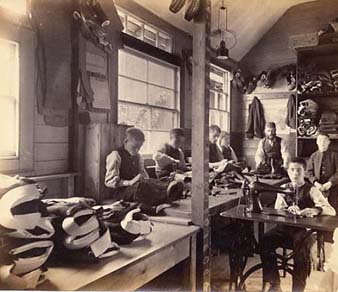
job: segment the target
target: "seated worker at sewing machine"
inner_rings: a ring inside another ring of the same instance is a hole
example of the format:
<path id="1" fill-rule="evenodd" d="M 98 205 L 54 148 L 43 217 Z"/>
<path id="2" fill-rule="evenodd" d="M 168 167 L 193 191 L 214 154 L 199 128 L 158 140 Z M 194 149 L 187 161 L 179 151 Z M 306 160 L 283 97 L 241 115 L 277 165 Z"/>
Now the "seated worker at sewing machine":
<path id="1" fill-rule="evenodd" d="M 265 137 L 259 141 L 255 157 L 256 167 L 256 171 L 261 174 L 282 173 L 284 168 L 285 170 L 290 158 L 286 143 L 284 140 L 276 135 L 276 126 L 274 122 L 267 122 L 265 128 Z"/>
<path id="2" fill-rule="evenodd" d="M 316 140 L 318 150 L 312 154 L 308 162 L 308 177 L 311 182 L 319 190 L 327 197 L 329 202 L 337 211 L 338 209 L 338 204 L 337 200 L 338 192 L 338 153 L 335 152 L 329 149 L 330 142 L 330 138 L 325 134 L 319 133 Z"/>
<path id="3" fill-rule="evenodd" d="M 171 130 L 169 134 L 170 140 L 169 142 L 164 144 L 153 154 L 153 158 L 156 164 L 156 174 L 158 178 L 167 177 L 174 171 L 178 170 L 182 171 L 186 171 L 186 166 L 184 154 L 182 148 L 184 146 L 185 138 L 183 129 L 176 128 Z"/>
<path id="4" fill-rule="evenodd" d="M 293 227 L 282 225 L 274 228 L 263 235 L 261 242 L 261 258 L 263 266 L 263 281 L 264 285 L 263 290 L 266 288 L 266 284 L 270 283 L 269 291 L 281 291 L 280 282 L 280 278 L 277 265 L 277 260 L 276 249 L 291 243 L 295 249 L 294 264 L 292 282 L 292 291 L 297 292 L 304 291 L 306 280 L 309 275 L 311 270 L 310 251 L 313 241 L 311 237 L 304 238 L 306 233 L 306 228 Z M 275 209 L 285 209 L 295 216 L 312 217 L 320 215 L 326 215 L 335 216 L 335 211 L 328 201 L 318 189 L 305 180 L 306 161 L 301 158 L 292 158 L 289 163 L 287 170 L 291 183 L 285 185 L 286 188 L 296 190 L 295 195 L 285 194 L 278 194 L 275 204 Z M 298 245 L 303 241 L 300 247 Z"/>
<path id="5" fill-rule="evenodd" d="M 126 201 L 142 203 L 148 206 L 154 206 L 167 203 L 182 197 L 183 191 L 183 183 L 178 181 L 164 182 L 154 179 L 149 178 L 144 166 L 144 162 L 142 157 L 139 152 L 144 143 L 145 139 L 144 133 L 139 128 L 129 128 L 126 132 L 126 138 L 123 145 L 115 151 L 113 151 L 106 157 L 106 166 L 105 185 L 111 189 L 111 194 L 114 199 L 118 200 L 122 199 Z"/>

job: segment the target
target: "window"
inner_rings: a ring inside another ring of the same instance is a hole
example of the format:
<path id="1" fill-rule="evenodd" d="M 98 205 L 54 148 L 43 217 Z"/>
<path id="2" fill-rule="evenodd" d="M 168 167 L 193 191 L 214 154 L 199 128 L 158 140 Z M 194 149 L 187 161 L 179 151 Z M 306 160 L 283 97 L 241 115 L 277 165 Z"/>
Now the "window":
<path id="1" fill-rule="evenodd" d="M 16 13 L 22 14 L 26 14 L 27 7 L 26 2 L 28 0 L 0 0 L 0 6 L 1 6 L 7 9 Z"/>
<path id="2" fill-rule="evenodd" d="M 160 144 L 168 139 L 168 132 L 173 128 L 178 126 L 179 118 L 179 72 L 178 68 L 143 54 L 130 50 L 119 50 L 119 69 L 118 86 L 119 90 L 118 115 L 118 120 L 119 124 L 123 124 L 132 125 L 141 128 L 145 133 L 146 137 L 146 141 L 141 151 L 142 154 L 152 154 Z"/>
<path id="3" fill-rule="evenodd" d="M 210 65 L 210 102 L 209 123 L 210 125 L 215 124 L 219 126 L 222 130 L 228 133 L 230 132 L 230 93 L 229 91 L 230 87 L 229 76 L 229 72 L 214 65 Z"/>
<path id="4" fill-rule="evenodd" d="M 159 29 L 136 17 L 125 11 L 118 7 L 118 13 L 124 28 L 123 32 L 124 32 L 149 44 L 170 53 L 172 52 L 172 37 L 167 33 Z"/>
<path id="5" fill-rule="evenodd" d="M 0 39 L 0 67 L 2 72 L 2 76 L 0 79 L 0 118 L 1 116 L 0 129 L 1 136 L 0 145 L 0 158 L 10 157 L 14 157 L 18 156 L 18 107 L 19 85 L 19 66 L 18 43 L 13 42 Z"/>

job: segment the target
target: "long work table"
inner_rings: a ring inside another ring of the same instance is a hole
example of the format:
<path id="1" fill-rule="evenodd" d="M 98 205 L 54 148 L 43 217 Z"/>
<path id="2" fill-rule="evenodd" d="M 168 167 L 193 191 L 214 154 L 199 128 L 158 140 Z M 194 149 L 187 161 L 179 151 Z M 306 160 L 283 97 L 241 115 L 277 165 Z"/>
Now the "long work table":
<path id="1" fill-rule="evenodd" d="M 190 259 L 188 264 L 190 272 L 190 290 L 196 291 L 196 235 L 199 231 L 199 227 L 190 225 L 165 224 L 165 223 L 154 222 L 153 232 L 145 238 L 140 238 L 129 245 L 121 246 L 120 251 L 116 255 L 93 264 L 83 263 L 63 263 L 62 266 L 51 266 L 46 273 L 47 281 L 37 287 L 40 290 L 98 290 L 129 291 L 137 289 L 141 287 L 172 267 L 186 259 Z"/>
<path id="2" fill-rule="evenodd" d="M 223 211 L 230 209 L 238 205 L 239 201 L 242 196 L 242 191 L 239 187 L 238 189 L 230 189 L 222 191 L 220 195 L 215 196 L 211 195 L 209 197 L 209 212 L 210 216 L 218 215 Z M 190 219 L 192 218 L 191 213 L 192 213 L 191 204 L 191 198 L 187 198 L 178 201 L 172 204 L 172 206 L 164 210 L 165 215 L 168 216 Z M 269 184 L 274 185 L 280 185 L 286 183 L 289 179 L 285 177 L 277 179 L 268 179 L 260 178 L 259 181 Z"/>

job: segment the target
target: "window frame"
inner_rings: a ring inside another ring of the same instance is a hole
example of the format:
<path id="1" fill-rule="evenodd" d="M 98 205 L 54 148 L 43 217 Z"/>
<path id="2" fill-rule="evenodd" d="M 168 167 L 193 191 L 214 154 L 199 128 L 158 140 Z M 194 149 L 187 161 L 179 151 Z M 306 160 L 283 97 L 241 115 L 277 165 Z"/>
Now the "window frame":
<path id="1" fill-rule="evenodd" d="M 175 71 L 174 85 L 175 89 L 170 88 L 154 83 L 147 81 L 140 80 L 120 73 L 118 69 L 118 77 L 122 77 L 130 80 L 134 80 L 143 83 L 147 85 L 154 85 L 154 86 L 170 90 L 174 92 L 174 103 L 173 108 L 165 107 L 151 104 L 147 102 L 147 103 L 136 102 L 132 101 L 120 100 L 119 93 L 117 97 L 117 103 L 128 104 L 145 107 L 149 109 L 151 114 L 151 109 L 157 109 L 164 110 L 170 112 L 174 114 L 173 123 L 173 127 L 179 127 L 181 120 L 181 109 L 180 74 L 181 74 L 179 66 L 164 61 L 129 47 L 125 46 L 124 48 L 119 50 L 140 57 L 157 64 L 166 66 L 170 68 L 174 68 L 176 72 Z M 150 117 L 150 123 L 148 128 L 141 128 L 146 132 L 154 132 L 169 133 L 170 130 L 166 129 L 155 129 L 151 128 L 151 116 Z M 151 158 L 153 153 L 142 153 L 142 156 L 146 158 Z M 119 120 L 119 111 L 117 111 L 117 120 L 119 124 L 121 124 Z"/>
<path id="2" fill-rule="evenodd" d="M 230 89 L 231 91 L 230 80 L 230 72 L 227 70 L 219 66 L 212 63 L 210 63 L 210 68 L 213 67 L 216 69 L 221 71 L 227 74 L 227 82 L 224 82 L 224 88 L 223 92 L 215 90 L 210 87 L 209 91 L 210 95 L 209 95 L 210 97 L 212 92 L 213 93 L 217 96 L 218 93 L 224 94 L 226 101 L 225 108 L 224 110 L 219 108 L 220 107 L 211 107 L 211 102 L 210 100 L 209 111 L 209 116 L 211 116 L 211 111 L 216 111 L 220 114 L 224 114 L 227 118 L 227 129 L 222 129 L 224 132 L 230 134 L 231 130 L 231 94 Z M 221 125 L 217 125 L 219 126 L 222 128 Z M 211 69 L 210 71 L 210 76 L 211 74 Z M 210 124 L 210 119 L 209 122 Z"/>
<path id="3" fill-rule="evenodd" d="M 27 17 L 24 15 L 20 16 L 20 22 L 17 18 L 12 21 L 9 18 L 10 12 L 0 6 L 0 16 L 5 15 L 0 21 L 0 38 L 6 40 L 19 43 L 19 81 L 18 104 L 18 156 L 4 157 L 0 158 L 0 172 L 10 174 L 17 173 L 30 172 L 34 170 L 34 121 L 36 101 L 35 96 L 35 79 L 36 74 L 35 61 L 35 45 L 36 47 L 35 35 L 31 28 L 27 25 Z"/>
<path id="4" fill-rule="evenodd" d="M 118 6 L 116 6 L 118 14 L 124 27 L 123 32 L 131 36 L 157 48 L 171 54 L 173 53 L 173 36 L 169 33 L 153 25 L 141 18 L 136 16 L 128 11 Z M 128 31 L 128 18 L 137 23 L 140 27 L 140 37 L 135 36 L 134 34 L 130 34 Z M 145 38 L 145 33 L 146 27 L 150 27 L 149 28 L 156 36 L 155 45 L 151 44 L 151 43 L 144 40 Z M 159 41 L 159 37 L 164 38 L 162 39 L 167 38 L 169 41 L 168 49 L 167 50 L 162 48 Z"/>

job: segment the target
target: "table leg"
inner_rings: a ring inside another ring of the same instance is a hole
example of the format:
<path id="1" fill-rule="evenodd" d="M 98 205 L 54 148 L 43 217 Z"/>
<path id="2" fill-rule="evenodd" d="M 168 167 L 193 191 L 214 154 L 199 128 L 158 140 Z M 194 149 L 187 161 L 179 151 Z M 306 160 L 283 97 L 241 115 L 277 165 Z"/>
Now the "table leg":
<path id="1" fill-rule="evenodd" d="M 318 231 L 317 234 L 317 251 L 318 263 L 317 270 L 320 271 L 324 271 L 325 256 L 325 252 L 324 247 L 325 246 L 324 239 L 324 235 L 323 233 Z"/>
<path id="2" fill-rule="evenodd" d="M 260 244 L 265 231 L 265 230 L 264 226 L 265 227 L 263 222 L 259 222 L 258 225 L 258 241 Z"/>
<path id="3" fill-rule="evenodd" d="M 196 251 L 197 253 L 196 244 L 196 235 L 193 235 L 190 240 L 190 288 L 192 292 L 196 292 Z"/>

